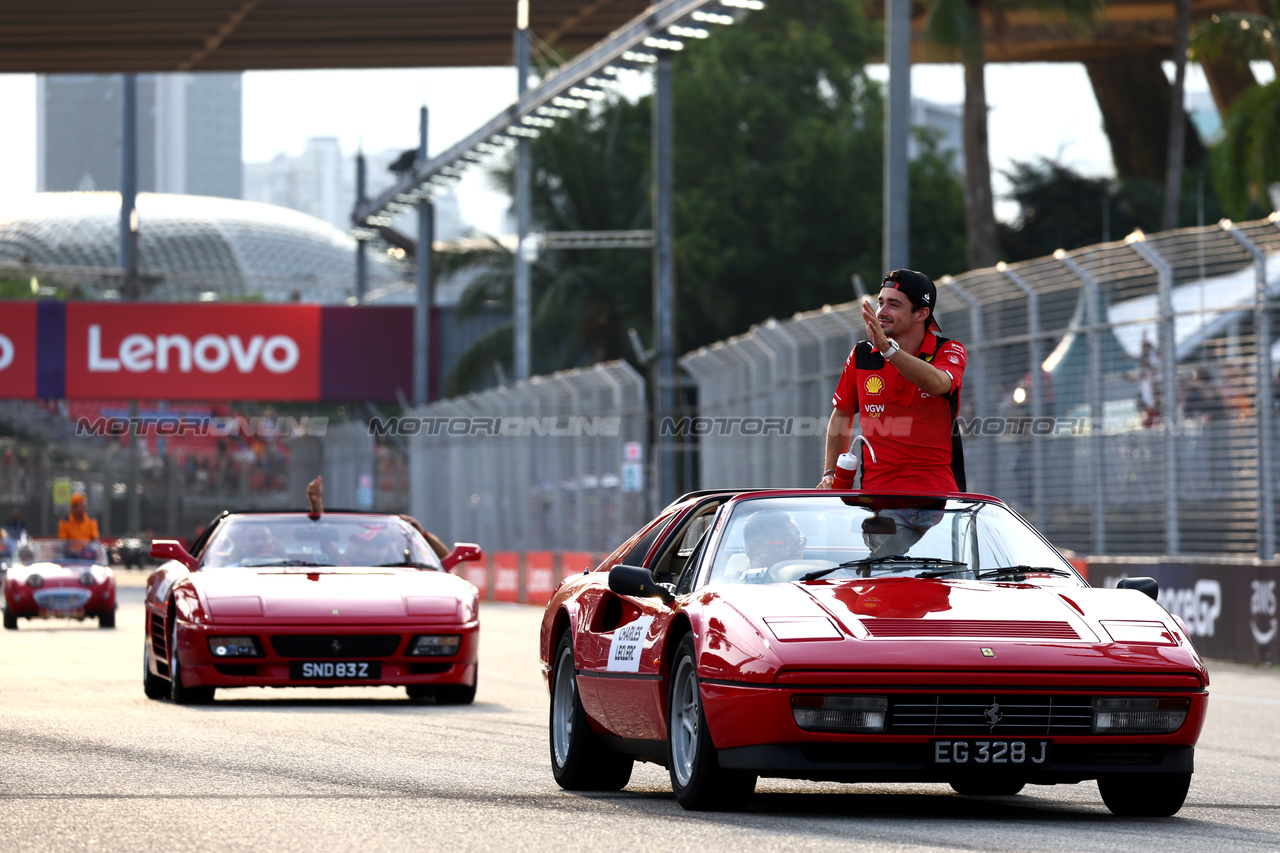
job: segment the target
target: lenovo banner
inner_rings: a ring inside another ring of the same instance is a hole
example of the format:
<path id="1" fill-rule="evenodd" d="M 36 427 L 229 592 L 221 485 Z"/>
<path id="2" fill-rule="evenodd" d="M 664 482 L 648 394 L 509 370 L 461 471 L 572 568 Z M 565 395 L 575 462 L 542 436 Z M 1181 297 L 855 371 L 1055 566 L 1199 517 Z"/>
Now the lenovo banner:
<path id="1" fill-rule="evenodd" d="M 359 307 L 306 305 L 154 303 L 68 303 L 50 302 L 5 302 L 0 312 L 0 398 L 307 401 L 394 401 L 412 394 L 413 307 Z"/>
<path id="2" fill-rule="evenodd" d="M 36 304 L 32 302 L 6 304 L 0 312 L 0 398 L 30 398 L 36 396 L 37 334 L 37 317 Z"/>

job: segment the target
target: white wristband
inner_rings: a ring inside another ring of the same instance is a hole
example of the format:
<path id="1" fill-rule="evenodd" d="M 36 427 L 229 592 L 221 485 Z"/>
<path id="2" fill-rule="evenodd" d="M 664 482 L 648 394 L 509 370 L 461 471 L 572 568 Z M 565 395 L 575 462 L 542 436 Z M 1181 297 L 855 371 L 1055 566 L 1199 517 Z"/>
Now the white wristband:
<path id="1" fill-rule="evenodd" d="M 886 360 L 890 360 L 900 349 L 900 346 L 896 340 L 890 340 L 889 345 L 883 354 L 883 356 Z"/>

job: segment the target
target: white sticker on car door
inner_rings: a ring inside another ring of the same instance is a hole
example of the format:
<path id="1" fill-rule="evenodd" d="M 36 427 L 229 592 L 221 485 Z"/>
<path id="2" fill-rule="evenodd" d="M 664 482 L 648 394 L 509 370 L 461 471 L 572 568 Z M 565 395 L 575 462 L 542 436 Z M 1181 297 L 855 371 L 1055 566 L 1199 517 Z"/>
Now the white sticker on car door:
<path id="1" fill-rule="evenodd" d="M 607 671 L 620 672 L 638 672 L 645 641 L 654 617 L 650 616 L 643 616 L 615 630 L 611 642 L 607 666 Z"/>

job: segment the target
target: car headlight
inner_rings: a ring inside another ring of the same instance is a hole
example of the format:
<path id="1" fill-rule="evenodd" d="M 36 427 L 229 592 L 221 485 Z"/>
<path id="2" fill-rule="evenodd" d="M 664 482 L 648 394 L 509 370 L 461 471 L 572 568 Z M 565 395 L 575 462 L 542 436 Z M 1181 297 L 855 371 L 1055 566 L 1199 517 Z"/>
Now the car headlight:
<path id="1" fill-rule="evenodd" d="M 461 636 L 454 634 L 449 635 L 420 635 L 413 638 L 409 646 L 408 655 L 415 656 L 447 656 L 456 654 L 460 648 Z"/>
<path id="2" fill-rule="evenodd" d="M 79 576 L 79 584 L 85 587 L 92 587 L 96 581 L 94 575 L 90 572 L 86 571 Z"/>
<path id="3" fill-rule="evenodd" d="M 43 586 L 44 579 L 40 574 L 34 573 L 27 578 L 26 584 L 33 589 L 37 589 Z"/>
<path id="4" fill-rule="evenodd" d="M 1162 734 L 1174 732 L 1181 727 L 1188 713 L 1189 699 L 1183 698 L 1134 697 L 1094 697 L 1093 702 L 1093 732 L 1101 734 Z"/>
<path id="5" fill-rule="evenodd" d="M 794 695 L 791 699 L 793 715 L 798 726 L 805 730 L 873 733 L 884 731 L 887 712 L 887 696 L 813 695 Z"/>
<path id="6" fill-rule="evenodd" d="M 216 657 L 222 658 L 233 657 L 255 657 L 260 655 L 255 637 L 250 636 L 210 636 L 207 641 L 211 653 Z"/>

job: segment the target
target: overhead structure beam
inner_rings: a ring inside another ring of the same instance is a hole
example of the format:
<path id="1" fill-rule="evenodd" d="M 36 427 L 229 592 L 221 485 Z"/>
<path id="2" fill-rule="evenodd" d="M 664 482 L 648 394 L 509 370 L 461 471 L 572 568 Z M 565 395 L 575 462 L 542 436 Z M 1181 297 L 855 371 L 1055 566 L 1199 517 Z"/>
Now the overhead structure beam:
<path id="1" fill-rule="evenodd" d="M 746 10 L 764 8 L 762 0 L 662 0 L 640 15 L 527 91 L 498 115 L 439 155 L 403 174 L 396 183 L 353 211 L 353 221 L 358 229 L 389 224 L 402 207 L 447 188 L 468 166 L 520 139 L 537 138 L 546 127 L 605 96 L 603 90 L 613 82 L 606 68 L 646 68 L 656 63 L 658 50 L 682 50 L 685 39 L 709 37 L 713 25 L 734 23 Z"/>

